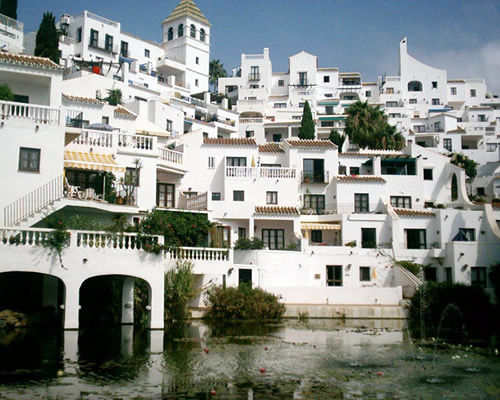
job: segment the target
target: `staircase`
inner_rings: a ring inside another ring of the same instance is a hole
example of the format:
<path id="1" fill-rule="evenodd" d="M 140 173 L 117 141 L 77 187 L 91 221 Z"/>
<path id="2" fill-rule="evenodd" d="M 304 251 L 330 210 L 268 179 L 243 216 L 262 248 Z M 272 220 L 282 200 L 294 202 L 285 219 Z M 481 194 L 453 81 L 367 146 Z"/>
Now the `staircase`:
<path id="1" fill-rule="evenodd" d="M 402 286 L 403 298 L 408 299 L 406 298 L 411 298 L 417 289 L 417 288 L 421 286 L 423 282 L 416 276 L 408 270 L 398 265 L 394 265 L 394 272 L 395 284 L 398 286 Z"/>
<path id="2" fill-rule="evenodd" d="M 41 217 L 43 217 L 43 212 L 48 210 L 48 207 L 52 205 L 57 201 L 61 200 L 64 194 L 63 184 L 64 180 L 63 175 L 60 175 L 10 204 L 4 207 L 3 212 L 3 227 L 13 227 L 20 224 L 22 221 L 26 221 L 37 214 Z"/>

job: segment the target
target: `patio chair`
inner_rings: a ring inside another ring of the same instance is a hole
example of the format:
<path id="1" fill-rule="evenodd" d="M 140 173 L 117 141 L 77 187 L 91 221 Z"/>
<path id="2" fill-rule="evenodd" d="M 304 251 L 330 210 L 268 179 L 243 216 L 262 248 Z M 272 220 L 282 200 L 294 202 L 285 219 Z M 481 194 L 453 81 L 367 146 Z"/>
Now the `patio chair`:
<path id="1" fill-rule="evenodd" d="M 67 177 L 64 177 L 64 190 L 67 198 L 81 198 L 80 192 L 80 188 L 81 187 L 77 186 L 70 185 L 67 179 Z"/>

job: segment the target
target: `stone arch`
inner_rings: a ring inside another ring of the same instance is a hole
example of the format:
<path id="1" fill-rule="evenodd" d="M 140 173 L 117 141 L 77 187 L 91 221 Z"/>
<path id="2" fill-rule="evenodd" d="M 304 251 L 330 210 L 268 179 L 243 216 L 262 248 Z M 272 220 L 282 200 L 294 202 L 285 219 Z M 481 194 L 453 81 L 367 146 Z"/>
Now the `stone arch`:
<path id="1" fill-rule="evenodd" d="M 411 92 L 421 92 L 423 89 L 422 83 L 419 81 L 413 80 L 415 81 L 412 81 L 408 82 L 408 91 Z"/>

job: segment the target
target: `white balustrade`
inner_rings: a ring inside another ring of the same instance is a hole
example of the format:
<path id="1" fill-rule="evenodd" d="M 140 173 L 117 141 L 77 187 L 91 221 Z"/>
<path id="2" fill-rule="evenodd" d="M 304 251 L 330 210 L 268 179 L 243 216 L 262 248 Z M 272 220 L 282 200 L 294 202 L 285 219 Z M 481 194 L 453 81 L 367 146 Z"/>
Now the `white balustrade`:
<path id="1" fill-rule="evenodd" d="M 4 207 L 4 226 L 12 226 L 42 210 L 44 208 L 63 197 L 63 176 L 60 175 L 10 204 Z"/>
<path id="2" fill-rule="evenodd" d="M 120 233 L 96 231 L 73 231 L 73 234 L 76 235 L 76 247 L 93 248 L 102 248 L 128 250 L 137 250 L 142 249 L 159 244 L 163 244 L 163 237 L 150 235 L 151 236 L 139 236 L 135 233 Z"/>
<path id="3" fill-rule="evenodd" d="M 263 123 L 263 118 L 240 118 L 239 120 L 240 124 L 259 123 Z"/>
<path id="4" fill-rule="evenodd" d="M 85 145 L 95 147 L 100 147 L 111 148 L 113 145 L 113 135 L 111 132 L 92 130 L 83 130 L 81 134 L 73 141 L 74 144 L 81 145 Z"/>
<path id="5" fill-rule="evenodd" d="M 171 249 L 168 253 L 171 259 L 177 260 L 206 261 L 229 261 L 229 249 L 213 248 L 183 247 L 185 248 L 181 248 Z"/>
<path id="6" fill-rule="evenodd" d="M 51 229 L 37 228 L 25 228 L 21 229 L 9 228 L 4 229 L 0 229 L 0 245 L 30 246 L 40 246 L 46 239 L 51 231 Z"/>
<path id="7" fill-rule="evenodd" d="M 162 148 L 160 154 L 160 158 L 165 161 L 176 164 L 181 165 L 183 164 L 183 153 L 165 148 Z"/>
<path id="8" fill-rule="evenodd" d="M 252 167 L 236 167 L 228 166 L 230 167 L 226 167 L 226 177 L 243 178 L 247 178 L 256 177 L 256 168 Z"/>
<path id="9" fill-rule="evenodd" d="M 0 119 L 5 120 L 22 120 L 31 121 L 36 124 L 60 125 L 60 111 L 59 109 L 46 106 L 14 102 L 0 101 Z"/>
<path id="10" fill-rule="evenodd" d="M 118 147 L 124 149 L 144 150 L 149 151 L 154 151 L 156 142 L 156 137 L 142 135 L 126 134 L 118 134 Z"/>
<path id="11" fill-rule="evenodd" d="M 235 178 L 262 178 L 285 179 L 296 179 L 296 170 L 293 168 L 269 167 L 226 167 L 226 177 Z"/>

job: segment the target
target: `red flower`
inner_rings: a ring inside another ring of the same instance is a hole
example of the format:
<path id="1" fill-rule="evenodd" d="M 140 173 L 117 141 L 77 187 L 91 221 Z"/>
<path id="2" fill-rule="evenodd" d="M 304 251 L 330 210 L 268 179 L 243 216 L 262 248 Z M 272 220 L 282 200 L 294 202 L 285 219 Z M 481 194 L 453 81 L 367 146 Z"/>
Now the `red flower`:
<path id="1" fill-rule="evenodd" d="M 68 234 L 69 238 L 71 235 L 71 233 L 69 231 Z"/>
<path id="2" fill-rule="evenodd" d="M 59 225 L 62 225 L 63 224 L 60 220 L 59 223 Z"/>
<path id="3" fill-rule="evenodd" d="M 151 228 L 150 225 L 147 225 L 147 229 L 150 229 Z"/>

